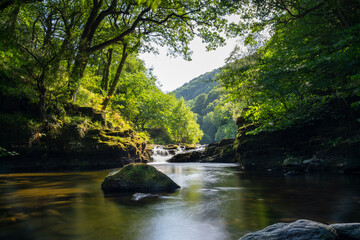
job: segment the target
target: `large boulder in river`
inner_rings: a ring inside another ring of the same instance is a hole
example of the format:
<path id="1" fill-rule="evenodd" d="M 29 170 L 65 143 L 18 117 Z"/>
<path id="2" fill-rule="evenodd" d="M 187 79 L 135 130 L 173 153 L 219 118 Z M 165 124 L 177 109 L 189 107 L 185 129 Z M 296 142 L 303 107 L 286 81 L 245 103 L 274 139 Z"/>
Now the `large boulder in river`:
<path id="1" fill-rule="evenodd" d="M 265 229 L 252 233 L 247 234 L 238 240 L 257 240 L 261 239 L 272 240 L 330 240 L 335 240 L 339 239 L 339 236 L 335 230 L 335 229 L 330 226 L 320 223 L 308 220 L 300 220 L 290 223 L 277 223 L 267 227 Z"/>
<path id="2" fill-rule="evenodd" d="M 145 193 L 162 192 L 172 192 L 181 187 L 177 185 L 177 184 L 166 175 L 158 170 L 154 167 L 146 164 L 140 163 L 135 164 L 133 163 L 125 166 L 118 171 L 114 173 L 110 173 L 104 180 L 101 186 L 103 191 L 108 192 L 141 192 Z"/>

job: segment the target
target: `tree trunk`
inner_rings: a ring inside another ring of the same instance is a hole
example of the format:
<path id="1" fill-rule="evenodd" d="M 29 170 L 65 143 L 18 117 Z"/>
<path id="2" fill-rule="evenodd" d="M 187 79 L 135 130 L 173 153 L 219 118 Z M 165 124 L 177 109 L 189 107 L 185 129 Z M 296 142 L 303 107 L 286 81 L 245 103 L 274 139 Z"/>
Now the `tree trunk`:
<path id="1" fill-rule="evenodd" d="M 102 5 L 103 0 L 98 1 L 93 1 L 93 5 L 89 16 L 83 30 L 81 37 L 79 41 L 79 45 L 77 54 L 75 58 L 74 67 L 73 65 L 72 71 L 70 75 L 70 80 L 68 85 L 69 93 L 75 103 L 81 79 L 83 78 L 84 73 L 90 54 L 88 50 L 91 44 L 93 35 L 96 30 L 94 26 L 97 16 Z"/>
<path id="2" fill-rule="evenodd" d="M 79 52 L 78 55 L 75 60 L 70 77 L 70 80 L 68 86 L 69 92 L 71 97 L 74 102 L 76 101 L 77 94 L 80 84 L 80 82 L 83 77 L 87 63 L 88 59 L 88 54 L 86 54 Z"/>
<path id="3" fill-rule="evenodd" d="M 122 56 L 121 61 L 118 67 L 113 81 L 108 91 L 107 96 L 104 100 L 102 104 L 103 105 L 102 110 L 105 110 L 109 103 L 115 91 L 120 78 L 121 73 L 123 69 L 126 59 L 128 55 L 127 51 L 127 44 L 124 44 L 123 47 L 123 52 Z"/>
<path id="4" fill-rule="evenodd" d="M 40 121 L 43 122 L 44 122 L 46 114 L 46 94 L 45 79 L 46 71 L 44 68 L 43 71 L 37 80 L 37 89 L 39 96 L 39 107 Z"/>
<path id="5" fill-rule="evenodd" d="M 113 49 L 111 47 L 108 51 L 107 56 L 107 61 L 105 65 L 103 76 L 101 84 L 101 88 L 106 92 L 108 91 L 109 79 L 109 74 L 112 58 Z"/>

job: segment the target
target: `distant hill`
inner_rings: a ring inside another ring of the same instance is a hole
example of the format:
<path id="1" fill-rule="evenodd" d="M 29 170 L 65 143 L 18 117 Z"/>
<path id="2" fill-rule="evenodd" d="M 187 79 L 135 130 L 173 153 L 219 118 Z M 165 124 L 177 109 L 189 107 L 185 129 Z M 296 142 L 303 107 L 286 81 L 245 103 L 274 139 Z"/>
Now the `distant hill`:
<path id="1" fill-rule="evenodd" d="M 173 91 L 173 92 L 177 98 L 179 98 L 183 97 L 186 101 L 195 99 L 198 95 L 203 94 L 208 94 L 217 84 L 214 80 L 216 74 L 220 73 L 220 68 L 214 70 L 210 72 L 208 72 L 198 77 L 191 80 L 190 82 L 186 83 L 182 86 Z"/>
<path id="2" fill-rule="evenodd" d="M 181 87 L 173 91 L 173 92 L 177 98 L 183 97 L 187 102 L 193 112 L 197 114 L 197 122 L 200 126 L 200 128 L 204 133 L 201 143 L 207 143 L 217 142 L 225 138 L 235 138 L 237 131 L 237 127 L 232 117 L 232 113 L 229 105 L 220 99 L 221 91 L 216 81 L 215 83 L 215 75 L 220 74 L 222 68 L 219 68 L 195 78 Z"/>

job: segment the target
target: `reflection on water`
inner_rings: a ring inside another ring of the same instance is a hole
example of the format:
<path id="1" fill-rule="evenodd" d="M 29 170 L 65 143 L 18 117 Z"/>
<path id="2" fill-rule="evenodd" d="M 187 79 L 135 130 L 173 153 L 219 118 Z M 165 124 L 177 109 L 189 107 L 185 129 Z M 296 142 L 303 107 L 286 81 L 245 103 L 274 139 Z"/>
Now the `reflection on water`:
<path id="1" fill-rule="evenodd" d="M 104 195 L 100 188 L 101 182 L 109 171 L 62 173 L 20 174 L 0 174 L 0 239 L 147 239 L 151 240 L 194 239 L 237 239 L 247 232 L 260 229 L 270 224 L 281 221 L 290 221 L 301 218 L 305 218 L 326 223 L 343 222 L 360 222 L 360 176 L 324 175 L 285 176 L 281 175 L 247 174 L 240 171 L 236 165 L 187 163 L 188 164 L 155 164 L 158 169 L 167 174 L 183 188 L 173 194 L 145 194 L 137 193 L 132 195 L 116 194 Z"/>

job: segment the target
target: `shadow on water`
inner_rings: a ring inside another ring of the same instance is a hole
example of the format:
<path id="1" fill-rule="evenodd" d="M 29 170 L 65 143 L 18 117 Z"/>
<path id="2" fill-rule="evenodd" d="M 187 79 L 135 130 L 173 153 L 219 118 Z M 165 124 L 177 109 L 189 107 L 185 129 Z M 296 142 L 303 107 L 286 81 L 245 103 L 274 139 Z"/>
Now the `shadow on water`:
<path id="1" fill-rule="evenodd" d="M 239 175 L 240 181 L 247 190 L 251 199 L 264 202 L 268 214 L 272 215 L 282 221 L 291 221 L 301 218 L 305 218 L 326 223 L 343 222 L 352 222 L 359 221 L 360 216 L 358 213 L 360 209 L 360 188 L 356 187 L 360 185 L 360 178 L 359 174 L 350 175 L 332 174 L 309 174 L 294 176 L 287 176 L 276 174 L 263 174 L 254 173 L 250 174 L 243 174 Z"/>
<path id="2" fill-rule="evenodd" d="M 248 232 L 260 229 L 270 224 L 280 221 L 289 221 L 301 218 L 305 218 L 327 223 L 340 222 L 360 222 L 360 200 L 360 175 L 344 175 L 316 174 L 297 176 L 285 176 L 281 174 L 263 173 L 243 173 L 236 165 L 226 164 L 188 164 L 158 164 L 154 165 L 181 186 L 179 190 L 171 194 L 122 193 L 104 194 L 101 189 L 101 183 L 109 171 L 27 174 L 0 174 L 0 239 L 122 239 L 135 240 L 139 239 L 158 240 L 236 239 Z"/>

